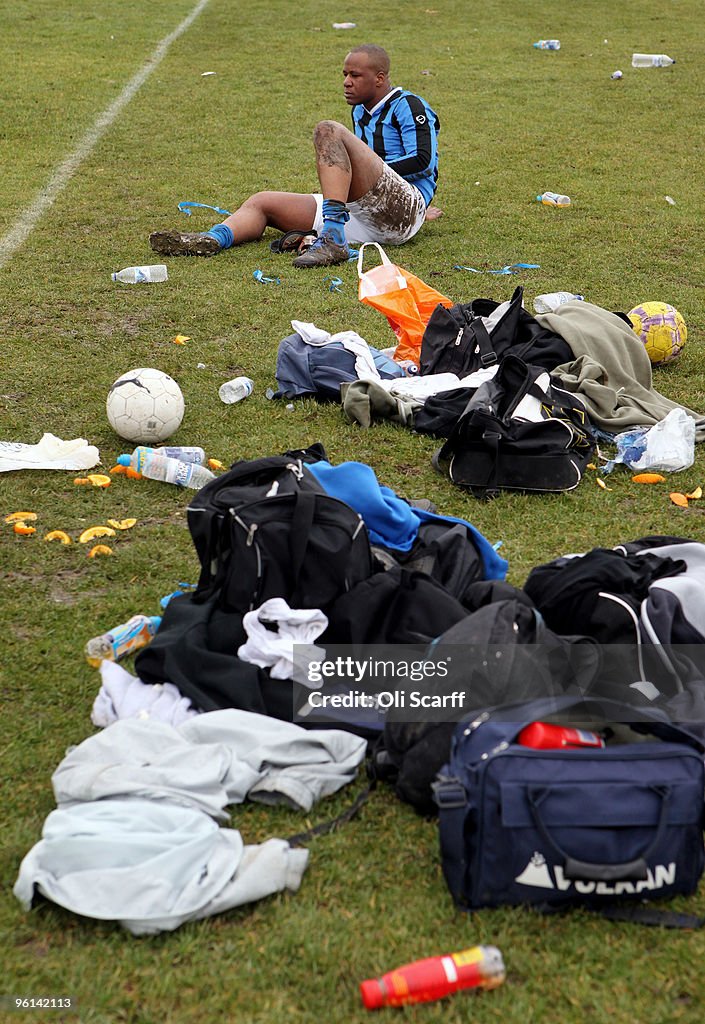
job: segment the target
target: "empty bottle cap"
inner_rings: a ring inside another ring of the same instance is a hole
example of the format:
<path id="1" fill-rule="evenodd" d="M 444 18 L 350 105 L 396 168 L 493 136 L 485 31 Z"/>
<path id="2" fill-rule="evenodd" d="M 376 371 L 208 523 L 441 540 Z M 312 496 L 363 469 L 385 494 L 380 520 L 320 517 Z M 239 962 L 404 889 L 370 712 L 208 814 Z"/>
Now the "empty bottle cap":
<path id="1" fill-rule="evenodd" d="M 120 454 L 116 460 L 118 465 L 125 466 L 131 466 L 131 456 L 128 454 Z"/>

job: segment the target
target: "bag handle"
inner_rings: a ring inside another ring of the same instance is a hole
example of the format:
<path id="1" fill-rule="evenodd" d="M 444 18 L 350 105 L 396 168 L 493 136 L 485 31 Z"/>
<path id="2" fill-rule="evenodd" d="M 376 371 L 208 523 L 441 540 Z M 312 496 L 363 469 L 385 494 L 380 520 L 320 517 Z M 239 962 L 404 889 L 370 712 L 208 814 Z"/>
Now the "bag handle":
<path id="1" fill-rule="evenodd" d="M 294 505 L 289 536 L 289 555 L 292 578 L 292 601 L 298 593 L 299 579 L 306 554 L 315 512 L 315 493 L 307 491 L 299 490 L 294 494 Z"/>
<path id="2" fill-rule="evenodd" d="M 651 788 L 661 800 L 659 819 L 655 836 L 640 856 L 628 862 L 616 863 L 603 863 L 578 860 L 565 852 L 552 836 L 541 816 L 540 804 L 549 793 L 548 789 L 531 787 L 527 788 L 527 799 L 536 828 L 542 838 L 553 850 L 556 854 L 564 859 L 563 874 L 566 879 L 581 879 L 610 882 L 624 880 L 642 880 L 647 878 L 648 867 L 647 860 L 660 845 L 668 818 L 668 799 L 672 789 L 668 786 L 652 786 Z"/>
<path id="3" fill-rule="evenodd" d="M 382 265 L 392 266 L 391 260 L 389 259 L 381 245 L 376 242 L 365 242 L 360 245 L 357 262 L 358 276 L 360 279 L 363 275 L 362 266 L 365 248 L 368 246 L 373 246 L 378 250 L 381 260 Z"/>

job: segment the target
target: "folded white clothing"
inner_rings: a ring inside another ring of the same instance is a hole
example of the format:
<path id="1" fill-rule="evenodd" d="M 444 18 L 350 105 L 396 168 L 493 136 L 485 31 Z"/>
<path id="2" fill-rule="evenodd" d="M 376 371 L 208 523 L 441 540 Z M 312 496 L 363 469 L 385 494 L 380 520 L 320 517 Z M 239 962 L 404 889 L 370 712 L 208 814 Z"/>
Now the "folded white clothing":
<path id="1" fill-rule="evenodd" d="M 0 441 L 0 472 L 6 471 L 28 469 L 84 470 L 96 466 L 100 460 L 99 450 L 82 438 L 63 440 L 46 431 L 36 445 L 20 442 Z"/>
<path id="2" fill-rule="evenodd" d="M 44 823 L 42 838 L 23 859 L 13 891 L 26 910 L 30 909 L 36 889 L 55 903 L 75 913 L 96 919 L 117 921 L 136 936 L 174 930 L 187 921 L 198 920 L 286 889 L 297 891 L 309 858 L 307 849 L 292 849 L 284 839 L 271 839 L 260 845 L 246 846 L 239 832 L 219 827 L 201 811 L 136 798 L 85 803 L 51 812 Z"/>
<path id="3" fill-rule="evenodd" d="M 93 724 L 102 728 L 122 719 L 134 717 L 157 720 L 176 726 L 199 712 L 181 692 L 171 683 L 157 684 L 147 684 L 137 677 L 132 675 L 121 666 L 111 661 L 105 660 L 100 664 L 101 686 L 94 702 L 91 717 Z"/>
<path id="4" fill-rule="evenodd" d="M 306 656 L 313 660 L 324 655 L 323 651 L 311 645 L 327 628 L 328 619 L 320 609 L 291 609 L 283 598 L 273 598 L 266 601 L 258 608 L 244 615 L 243 623 L 248 639 L 238 650 L 238 658 L 268 669 L 273 679 L 292 679 L 295 675 L 295 654 L 294 645 L 310 645 Z M 299 681 L 306 683 L 305 673 Z"/>

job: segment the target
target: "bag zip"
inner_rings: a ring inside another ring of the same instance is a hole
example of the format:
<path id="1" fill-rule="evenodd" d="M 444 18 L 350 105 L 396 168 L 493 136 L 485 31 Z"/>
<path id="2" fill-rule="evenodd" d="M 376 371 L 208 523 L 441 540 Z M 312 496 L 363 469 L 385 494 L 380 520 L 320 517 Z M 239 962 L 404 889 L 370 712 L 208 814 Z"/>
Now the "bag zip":
<path id="1" fill-rule="evenodd" d="M 254 548 L 256 560 L 256 583 L 255 596 L 249 607 L 250 611 L 259 605 L 257 599 L 261 591 L 263 575 L 263 561 L 260 547 L 255 540 L 255 535 L 260 524 L 244 522 L 239 513 L 265 502 L 290 502 L 292 497 L 291 493 L 272 495 L 268 497 L 260 498 L 241 507 L 238 512 L 232 507 L 228 510 L 232 518 L 246 534 L 245 546 Z M 352 511 L 357 516 L 358 522 L 350 537 L 351 543 L 355 541 L 360 533 L 366 528 L 362 516 L 341 500 L 324 494 L 320 496 L 331 502 L 344 507 L 348 512 Z M 328 519 L 323 515 L 319 518 L 322 524 L 332 526 L 347 535 L 347 529 L 340 524 Z M 345 588 L 346 592 L 350 590 L 350 582 L 346 574 L 345 579 Z M 296 473 L 295 465 L 291 464 L 289 468 Z M 299 460 L 299 468 L 303 476 L 303 467 Z"/>

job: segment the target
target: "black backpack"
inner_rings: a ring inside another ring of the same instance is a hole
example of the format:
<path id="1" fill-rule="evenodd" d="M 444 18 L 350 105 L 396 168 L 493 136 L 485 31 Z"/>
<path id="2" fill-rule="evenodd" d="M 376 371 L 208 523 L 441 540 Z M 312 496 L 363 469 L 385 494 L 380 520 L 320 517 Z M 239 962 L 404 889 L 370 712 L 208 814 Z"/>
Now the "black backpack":
<path id="1" fill-rule="evenodd" d="M 441 449 L 434 455 L 434 464 L 456 484 L 471 491 L 475 497 L 489 497 L 500 490 L 514 490 L 526 492 L 560 492 L 574 489 L 580 483 L 583 473 L 595 450 L 585 409 L 579 398 L 557 387 L 543 368 L 527 364 L 515 354 L 509 354 L 503 358 L 494 377 L 477 388 Z M 520 404 L 527 399 L 534 399 L 532 415 L 526 417 Z"/>
<path id="2" fill-rule="evenodd" d="M 478 603 L 475 611 L 450 626 L 427 648 L 427 657 L 435 662 L 448 661 L 450 671 L 438 684 L 444 693 L 457 687 L 465 693 L 466 704 L 446 721 L 414 720 L 402 713 L 387 712 L 383 737 L 373 750 L 371 770 L 378 778 L 391 782 L 399 798 L 413 805 L 422 814 L 431 815 L 437 813 L 431 790 L 436 774 L 448 756 L 457 721 L 486 706 L 526 699 L 561 695 L 570 689 L 585 693 L 592 688 L 601 666 L 600 650 L 594 642 L 582 636 L 559 636 L 546 627 L 525 593 L 507 583 L 477 584 L 471 590 Z"/>
<path id="3" fill-rule="evenodd" d="M 373 572 L 373 559 L 365 526 L 360 515 L 344 502 L 329 496 L 306 467 L 305 458 L 311 459 L 312 450 L 232 464 L 231 470 L 209 483 L 196 494 L 187 511 L 188 524 L 201 564 L 201 573 L 193 601 L 202 602 L 217 594 L 220 608 L 243 614 L 273 597 L 282 597 L 294 608 L 324 608 Z"/>
<path id="4" fill-rule="evenodd" d="M 267 671 L 236 657 L 238 648 L 246 639 L 242 616 L 271 597 L 283 597 L 294 608 L 324 608 L 372 573 L 372 555 L 365 527 L 359 515 L 346 504 L 327 495 L 313 475 L 306 470 L 306 463 L 326 457 L 321 445 L 275 457 L 235 463 L 229 471 L 210 482 L 195 495 L 188 510 L 188 523 L 202 568 L 196 591 L 170 601 L 154 640 L 136 656 L 135 667 L 140 678 L 149 684 L 171 682 L 202 711 L 233 707 L 291 721 L 294 710 L 291 681 L 271 679 Z"/>

